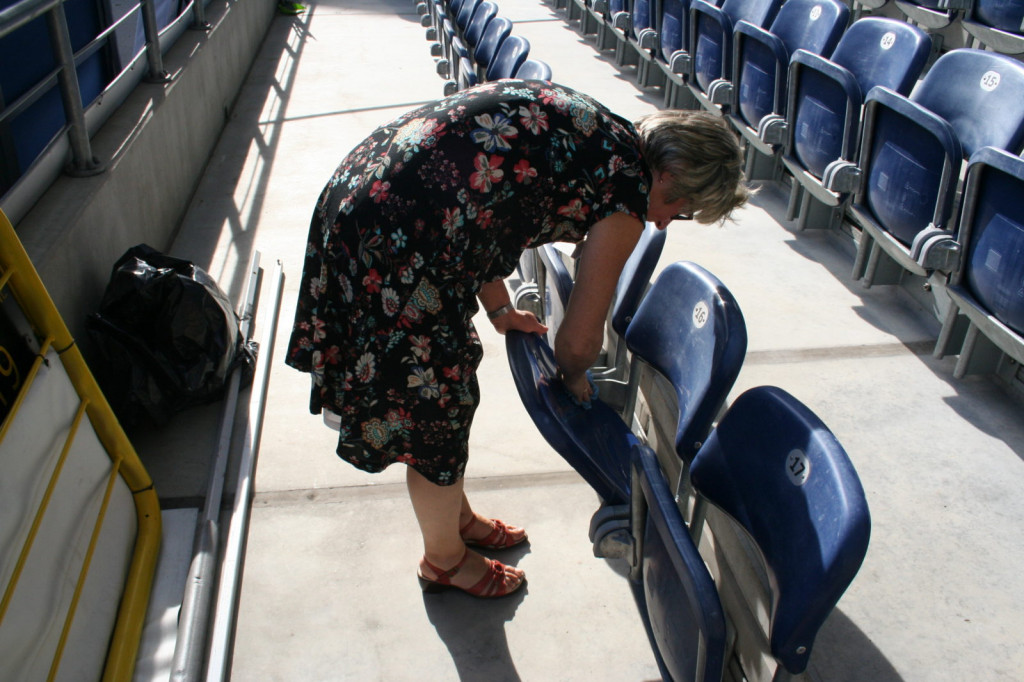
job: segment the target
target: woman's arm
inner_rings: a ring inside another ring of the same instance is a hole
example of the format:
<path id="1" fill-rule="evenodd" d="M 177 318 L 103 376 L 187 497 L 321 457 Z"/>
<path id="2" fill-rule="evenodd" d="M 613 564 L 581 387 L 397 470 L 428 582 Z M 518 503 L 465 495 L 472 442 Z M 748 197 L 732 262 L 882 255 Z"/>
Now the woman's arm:
<path id="1" fill-rule="evenodd" d="M 578 400 L 589 402 L 591 395 L 585 372 L 597 359 L 604 341 L 604 326 L 622 268 L 639 240 L 643 227 L 641 221 L 624 213 L 615 213 L 594 225 L 588 232 L 573 288 L 563 321 L 558 330 L 554 351 L 566 387 Z"/>
<path id="2" fill-rule="evenodd" d="M 537 320 L 533 313 L 518 310 L 512 307 L 510 297 L 504 280 L 496 280 L 482 285 L 478 295 L 481 304 L 495 328 L 501 335 L 510 330 L 516 330 L 531 333 L 546 333 L 548 328 Z"/>

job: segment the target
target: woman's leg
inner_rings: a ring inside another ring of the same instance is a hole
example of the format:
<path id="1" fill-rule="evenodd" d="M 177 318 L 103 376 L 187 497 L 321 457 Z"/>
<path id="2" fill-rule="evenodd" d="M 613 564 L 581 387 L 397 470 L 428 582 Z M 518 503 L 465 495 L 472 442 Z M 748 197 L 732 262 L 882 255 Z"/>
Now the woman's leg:
<path id="1" fill-rule="evenodd" d="M 455 566 L 466 553 L 467 549 L 460 535 L 460 515 L 465 507 L 471 516 L 468 499 L 464 496 L 464 479 L 450 486 L 440 486 L 433 483 L 411 468 L 407 467 L 407 483 L 410 497 L 424 541 L 424 558 L 435 566 L 445 569 Z M 487 573 L 489 563 L 480 555 L 471 551 L 462 569 L 451 579 L 453 584 L 462 587 L 472 587 Z M 514 567 L 505 566 L 505 584 L 509 590 L 523 580 L 523 572 Z M 434 579 L 434 573 L 421 561 L 420 568 L 421 574 L 428 579 Z"/>

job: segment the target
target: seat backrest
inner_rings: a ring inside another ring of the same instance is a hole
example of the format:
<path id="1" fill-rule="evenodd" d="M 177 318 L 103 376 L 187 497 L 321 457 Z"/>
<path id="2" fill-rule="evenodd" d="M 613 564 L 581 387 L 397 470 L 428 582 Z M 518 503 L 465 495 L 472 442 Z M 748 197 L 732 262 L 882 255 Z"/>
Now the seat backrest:
<path id="1" fill-rule="evenodd" d="M 689 461 L 710 429 L 713 420 L 738 375 L 746 351 L 747 337 L 744 319 L 733 296 L 717 278 L 699 265 L 677 261 L 664 269 L 643 299 L 626 331 L 626 345 L 633 354 L 665 378 L 673 386 L 678 402 L 678 417 L 675 442 L 676 452 L 683 461 Z"/>
<path id="2" fill-rule="evenodd" d="M 544 244 L 536 248 L 543 266 L 544 290 L 542 303 L 544 312 L 544 322 L 548 327 L 546 338 L 553 348 L 558 330 L 565 315 L 574 282 L 571 274 L 557 247 L 553 244 Z"/>
<path id="3" fill-rule="evenodd" d="M 800 49 L 827 57 L 831 54 L 842 35 L 849 17 L 849 7 L 837 0 L 788 0 L 780 9 L 768 34 L 746 22 L 740 21 L 735 28 L 735 60 L 733 78 L 739 114 L 754 129 L 764 116 L 774 112 L 780 114 L 785 113 L 786 99 L 785 94 L 789 59 L 793 52 Z"/>
<path id="4" fill-rule="evenodd" d="M 455 20 L 459 30 L 464 32 L 468 26 L 475 11 L 481 0 L 464 0 L 455 16 Z"/>
<path id="5" fill-rule="evenodd" d="M 723 671 L 726 643 L 726 623 L 720 599 L 708 569 L 688 533 L 679 509 L 653 451 L 642 445 L 633 449 L 632 495 L 643 503 L 634 505 L 634 509 L 645 509 L 646 514 L 633 519 L 633 532 L 641 547 L 637 571 L 640 579 L 631 579 L 631 584 L 664 679 L 679 682 L 721 680 Z"/>
<path id="6" fill-rule="evenodd" d="M 688 49 L 689 0 L 662 0 L 661 7 L 661 14 L 658 27 L 660 58 L 666 62 L 670 62 L 672 54 L 677 51 Z"/>
<path id="7" fill-rule="evenodd" d="M 611 322 L 612 328 L 620 337 L 624 336 L 641 300 L 649 287 L 652 275 L 661 255 L 666 239 L 666 230 L 660 230 L 652 223 L 647 223 L 641 237 L 623 268 L 617 284 Z"/>
<path id="8" fill-rule="evenodd" d="M 485 71 L 494 59 L 501 45 L 510 35 L 513 27 L 512 22 L 506 18 L 497 15 L 487 24 L 479 42 L 473 52 L 473 61 Z"/>
<path id="9" fill-rule="evenodd" d="M 701 88 L 706 92 L 713 80 L 731 75 L 731 65 L 732 35 L 735 24 L 742 20 L 758 27 L 764 27 L 773 19 L 781 4 L 781 0 L 725 0 L 719 9 L 702 0 L 694 0 L 691 6 L 690 28 L 691 34 L 690 42 L 694 53 L 693 71 Z"/>
<path id="10" fill-rule="evenodd" d="M 1021 284 L 1024 279 L 1024 197 L 1024 159 L 995 148 L 984 148 L 972 155 L 968 168 L 964 193 L 964 203 L 959 232 L 960 241 L 964 248 L 961 270 L 956 276 L 956 282 L 965 284 L 979 304 L 1016 333 L 1024 336 L 1024 298 L 1021 294 Z"/>
<path id="11" fill-rule="evenodd" d="M 776 387 L 757 387 L 739 396 L 691 463 L 690 480 L 699 499 L 708 501 L 742 527 L 760 551 L 768 572 L 772 606 L 769 637 L 772 655 L 790 672 L 797 675 L 806 668 L 816 634 L 856 574 L 866 553 L 870 532 L 870 518 L 863 488 L 847 453 L 822 421 L 794 397 Z"/>
<path id="12" fill-rule="evenodd" d="M 835 0 L 788 0 L 782 6 L 771 25 L 770 32 L 778 37 L 784 44 L 789 56 L 799 48 L 829 58 L 841 38 L 846 28 L 849 16 L 849 9 L 846 4 Z"/>
<path id="13" fill-rule="evenodd" d="M 911 99 L 944 119 L 951 124 L 963 148 L 964 157 L 968 157 L 983 147 L 990 146 L 1019 153 L 1024 142 L 1024 63 L 1002 54 L 964 48 L 950 51 L 938 59 L 912 94 Z"/>
<path id="14" fill-rule="evenodd" d="M 465 39 L 470 49 L 475 48 L 480 41 L 487 25 L 497 14 L 498 9 L 497 5 L 489 0 L 485 0 L 480 2 L 472 16 L 464 34 Z"/>
<path id="15" fill-rule="evenodd" d="M 828 61 L 798 50 L 792 57 L 787 110 L 793 153 L 803 166 L 819 178 L 829 163 L 842 157 L 852 161 L 855 154 L 862 106 L 867 93 L 876 85 L 882 85 L 902 94 L 909 93 L 926 62 L 932 42 L 922 30 L 905 22 L 879 17 L 867 17 L 854 22 L 844 33 Z"/>
<path id="16" fill-rule="evenodd" d="M 1004 31 L 1015 33 L 1024 33 L 1024 3 L 1013 0 L 973 0 L 968 16 L 970 20 Z"/>
<path id="17" fill-rule="evenodd" d="M 543 61 L 529 58 L 527 58 L 517 70 L 515 74 L 516 78 L 527 80 L 535 80 L 552 81 L 552 70 L 549 64 Z"/>
<path id="18" fill-rule="evenodd" d="M 510 35 L 503 41 L 496 55 L 486 70 L 486 80 L 491 81 L 506 78 L 511 78 L 529 55 L 530 45 L 527 39 L 521 36 Z"/>
<path id="19" fill-rule="evenodd" d="M 927 60 L 931 46 L 930 38 L 920 29 L 906 22 L 882 17 L 865 17 L 854 22 L 841 38 L 832 55 L 831 60 L 851 73 L 860 87 L 863 98 L 875 86 L 883 86 L 904 95 L 909 94 L 921 73 Z"/>
<path id="20" fill-rule="evenodd" d="M 633 39 L 636 39 L 643 30 L 654 27 L 655 23 L 654 10 L 655 9 L 651 0 L 631 0 L 628 4 L 628 10 L 630 13 L 630 33 Z"/>

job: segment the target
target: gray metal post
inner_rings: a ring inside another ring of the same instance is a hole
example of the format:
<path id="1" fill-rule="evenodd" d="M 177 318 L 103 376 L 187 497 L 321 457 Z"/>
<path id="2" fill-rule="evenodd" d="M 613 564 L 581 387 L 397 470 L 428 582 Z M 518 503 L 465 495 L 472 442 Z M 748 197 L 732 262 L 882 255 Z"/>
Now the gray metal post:
<path id="1" fill-rule="evenodd" d="M 164 70 L 160 45 L 159 30 L 156 19 L 155 0 L 140 0 L 144 32 L 146 40 L 146 52 L 149 72 L 145 80 L 151 83 L 163 83 L 170 80 L 169 74 Z"/>
<path id="2" fill-rule="evenodd" d="M 59 68 L 58 83 L 69 128 L 68 133 L 72 154 L 72 161 L 67 171 L 73 175 L 92 175 L 104 171 L 103 165 L 93 155 L 85 121 L 84 111 L 67 21 L 62 2 L 56 4 L 46 15 L 53 49 Z"/>

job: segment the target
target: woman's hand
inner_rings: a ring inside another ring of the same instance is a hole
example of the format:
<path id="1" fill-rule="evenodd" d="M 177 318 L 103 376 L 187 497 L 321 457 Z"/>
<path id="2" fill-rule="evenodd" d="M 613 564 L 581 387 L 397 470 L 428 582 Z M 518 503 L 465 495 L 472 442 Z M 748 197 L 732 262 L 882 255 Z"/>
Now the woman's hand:
<path id="1" fill-rule="evenodd" d="M 559 376 L 566 390 L 575 400 L 579 404 L 585 406 L 589 406 L 590 401 L 594 398 L 594 388 L 586 372 L 578 373 L 571 375 L 567 375 L 560 370 Z"/>
<path id="2" fill-rule="evenodd" d="M 530 333 L 544 334 L 548 331 L 548 327 L 540 322 L 532 312 L 514 309 L 509 312 L 502 315 L 492 320 L 493 326 L 500 334 L 504 335 L 507 331 L 512 330 Z"/>

